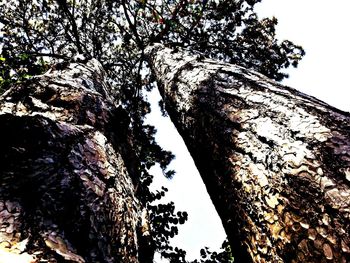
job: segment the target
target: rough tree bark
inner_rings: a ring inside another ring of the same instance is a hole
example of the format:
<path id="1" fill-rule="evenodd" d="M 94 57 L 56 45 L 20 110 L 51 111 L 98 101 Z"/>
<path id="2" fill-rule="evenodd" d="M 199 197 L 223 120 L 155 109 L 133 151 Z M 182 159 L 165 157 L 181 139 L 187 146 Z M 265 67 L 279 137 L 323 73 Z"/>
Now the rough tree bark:
<path id="1" fill-rule="evenodd" d="M 334 108 L 321 101 L 275 82 L 258 73 L 233 65 L 206 59 L 198 55 L 193 56 L 183 51 L 173 51 L 160 45 L 147 48 L 146 52 L 155 75 L 169 115 L 183 138 L 193 158 L 222 221 L 237 261 L 245 262 L 350 262 L 350 187 L 350 114 Z"/>
<path id="2" fill-rule="evenodd" d="M 108 94 L 104 70 L 96 60 L 91 60 L 87 63 L 61 63 L 45 74 L 13 87 L 0 97 L 0 159 L 0 262 L 80 262 L 152 262 L 142 251 L 148 250 L 147 224 L 142 207 L 136 195 L 136 180 L 131 181 L 138 176 L 128 130 L 128 118 L 123 109 L 114 105 Z"/>

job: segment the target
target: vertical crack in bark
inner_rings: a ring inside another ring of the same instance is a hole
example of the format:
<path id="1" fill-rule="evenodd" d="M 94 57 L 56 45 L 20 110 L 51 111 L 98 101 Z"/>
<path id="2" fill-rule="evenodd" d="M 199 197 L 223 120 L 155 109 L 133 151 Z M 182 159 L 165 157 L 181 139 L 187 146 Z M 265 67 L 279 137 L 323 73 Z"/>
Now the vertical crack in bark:
<path id="1" fill-rule="evenodd" d="M 147 48 L 148 58 L 155 74 L 170 117 L 183 137 L 192 155 L 221 218 L 237 259 L 241 262 L 350 262 L 350 228 L 349 224 L 350 206 L 350 115 L 334 108 L 312 97 L 274 82 L 260 74 L 240 67 L 190 55 L 183 51 L 175 52 L 160 45 Z"/>
<path id="2" fill-rule="evenodd" d="M 85 64 L 71 63 L 64 68 L 52 70 L 25 83 L 13 87 L 0 97 L 0 121 L 2 125 L 0 140 L 0 154 L 2 161 L 0 171 L 0 257 L 13 258 L 13 262 L 34 262 L 64 260 L 74 262 L 138 262 L 139 238 L 136 234 L 140 231 L 142 207 L 135 193 L 135 186 L 130 177 L 137 177 L 136 169 L 131 167 L 132 150 L 128 142 L 128 127 L 123 127 L 121 108 L 116 108 L 108 94 L 103 68 L 95 59 Z"/>

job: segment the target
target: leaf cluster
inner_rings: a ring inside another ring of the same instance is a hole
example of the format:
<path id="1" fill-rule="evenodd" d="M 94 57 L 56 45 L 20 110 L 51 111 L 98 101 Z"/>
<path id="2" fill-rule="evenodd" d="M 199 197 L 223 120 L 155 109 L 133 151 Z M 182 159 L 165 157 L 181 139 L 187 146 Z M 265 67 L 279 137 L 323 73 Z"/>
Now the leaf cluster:
<path id="1" fill-rule="evenodd" d="M 231 248 L 229 244 L 228 240 L 225 240 L 220 248 L 223 249 L 219 252 L 212 251 L 207 247 L 204 248 L 200 250 L 201 257 L 200 261 L 196 260 L 191 263 L 219 263 L 223 262 L 228 263 L 233 263 L 234 259 L 232 255 Z"/>

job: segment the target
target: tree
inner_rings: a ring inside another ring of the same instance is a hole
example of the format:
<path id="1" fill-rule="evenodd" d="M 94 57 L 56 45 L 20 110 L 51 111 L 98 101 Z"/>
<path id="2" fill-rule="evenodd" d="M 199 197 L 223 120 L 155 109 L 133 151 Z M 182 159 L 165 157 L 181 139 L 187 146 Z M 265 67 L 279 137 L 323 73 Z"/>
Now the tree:
<path id="1" fill-rule="evenodd" d="M 176 224 L 185 222 L 187 213 L 176 213 L 172 203 L 162 206 L 155 206 L 150 203 L 165 194 L 164 188 L 156 193 L 149 192 L 148 186 L 153 180 L 147 169 L 158 162 L 168 178 L 175 173 L 166 169 L 173 156 L 171 153 L 163 150 L 156 143 L 154 139 L 155 128 L 143 123 L 143 118 L 151 110 L 142 93 L 154 87 L 152 78 L 147 72 L 144 56 L 144 47 L 155 42 L 162 42 L 173 48 L 186 47 L 195 52 L 200 52 L 209 57 L 252 68 L 278 81 L 286 76 L 280 70 L 291 65 L 296 66 L 304 53 L 302 48 L 288 41 L 278 42 L 275 37 L 276 19 L 258 19 L 253 9 L 258 0 L 211 0 L 207 1 L 195 0 L 164 1 L 148 0 L 117 1 L 107 0 L 90 1 L 44 0 L 32 1 L 26 0 L 20 1 L 12 0 L 0 2 L 1 52 L 0 63 L 0 88 L 6 91 L 11 83 L 20 83 L 34 75 L 42 74 L 55 64 L 70 61 L 73 56 L 81 53 L 87 58 L 95 58 L 101 63 L 106 72 L 110 89 L 108 93 L 116 104 L 127 113 L 131 132 L 132 147 L 137 160 L 137 167 L 138 197 L 143 206 L 150 211 L 151 228 L 155 230 L 152 235 L 155 248 L 174 261 L 184 261 L 184 252 L 169 246 L 169 238 L 177 233 Z"/>
<path id="2" fill-rule="evenodd" d="M 25 83 L 13 87 L 0 98 L 0 120 L 2 124 L 0 140 L 0 154 L 3 161 L 0 168 L 1 180 L 0 198 L 1 202 L 1 242 L 6 245 L 1 253 L 19 254 L 16 261 L 26 257 L 35 262 L 42 260 L 52 261 L 65 259 L 74 262 L 150 262 L 153 257 L 148 221 L 142 204 L 137 196 L 138 163 L 132 147 L 127 114 L 121 107 L 116 107 L 109 96 L 104 71 L 97 60 L 90 60 L 86 65 L 81 63 L 60 64 L 43 75 L 35 77 Z"/>
<path id="3" fill-rule="evenodd" d="M 254 71 L 238 66 L 207 59 L 200 55 L 193 56 L 188 52 L 181 50 L 176 52 L 159 44 L 150 47 L 146 50 L 165 103 L 166 109 L 185 142 L 194 160 L 217 210 L 221 218 L 236 259 L 242 262 L 348 262 L 350 258 L 350 227 L 349 223 L 350 191 L 350 114 L 336 109 L 315 98 L 279 84 Z"/>

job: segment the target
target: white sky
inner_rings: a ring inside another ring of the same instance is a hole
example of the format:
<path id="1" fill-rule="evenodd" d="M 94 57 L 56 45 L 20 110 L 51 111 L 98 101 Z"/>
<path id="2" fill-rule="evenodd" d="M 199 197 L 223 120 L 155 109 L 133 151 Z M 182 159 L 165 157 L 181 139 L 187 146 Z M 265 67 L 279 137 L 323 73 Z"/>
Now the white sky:
<path id="1" fill-rule="evenodd" d="M 349 13 L 350 9 L 350 0 L 263 0 L 262 3 L 257 5 L 257 11 L 263 17 L 270 17 L 274 15 L 278 20 L 277 33 L 278 38 L 282 40 L 287 39 L 303 46 L 306 52 L 306 55 L 301 62 L 298 68 L 294 70 L 289 70 L 290 78 L 283 82 L 287 85 L 314 96 L 338 108 L 346 111 L 350 111 L 350 84 L 347 78 L 349 74 L 350 52 L 350 17 Z"/>
<path id="2" fill-rule="evenodd" d="M 297 69 L 288 70 L 290 77 L 284 83 L 303 92 L 314 96 L 342 110 L 350 111 L 350 85 L 348 80 L 350 57 L 350 14 L 350 0 L 263 0 L 261 4 L 257 5 L 258 14 L 262 17 L 276 16 L 280 22 L 277 28 L 277 35 L 280 40 L 287 39 L 303 46 L 306 51 L 306 55 Z M 220 221 L 190 156 L 182 140 L 169 119 L 161 117 L 160 112 L 154 107 L 148 121 L 157 127 L 158 132 L 156 138 L 158 143 L 165 149 L 171 150 L 177 157 L 170 166 L 178 172 L 172 180 L 166 180 L 158 169 L 153 170 L 156 177 L 156 186 L 165 185 L 169 190 L 167 198 L 174 201 L 177 209 L 187 211 L 190 219 L 179 230 L 179 235 L 173 239 L 173 245 L 178 246 L 186 250 L 190 259 L 199 258 L 199 250 L 205 246 L 218 250 L 225 237 Z M 157 103 L 160 97 L 156 90 L 149 95 L 150 101 Z M 156 262 L 162 261 L 156 258 Z"/>

